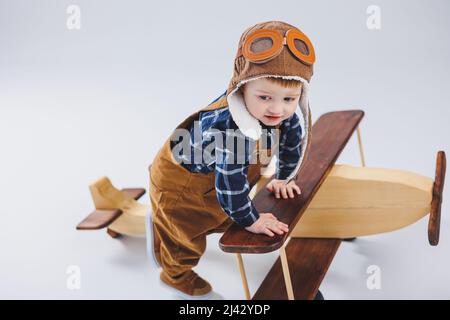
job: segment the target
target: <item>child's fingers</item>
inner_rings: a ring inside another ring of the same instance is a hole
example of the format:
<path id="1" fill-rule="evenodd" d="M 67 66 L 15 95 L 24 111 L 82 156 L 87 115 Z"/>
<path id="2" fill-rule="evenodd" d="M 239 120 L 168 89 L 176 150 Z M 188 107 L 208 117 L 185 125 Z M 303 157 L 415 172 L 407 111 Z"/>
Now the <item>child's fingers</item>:
<path id="1" fill-rule="evenodd" d="M 268 226 L 272 225 L 276 226 L 285 232 L 288 232 L 289 230 L 289 226 L 286 224 L 278 220 L 278 218 L 271 213 L 265 213 L 264 215 L 269 219 L 261 224 L 264 226 Z"/>
<path id="2" fill-rule="evenodd" d="M 288 225 L 280 221 L 275 217 L 274 219 L 276 220 L 275 225 L 280 226 L 278 227 L 288 228 Z M 272 221 L 271 223 L 273 223 Z"/>
<path id="3" fill-rule="evenodd" d="M 264 231 L 265 234 L 271 237 L 275 236 L 274 235 L 273 231 L 272 233 L 271 230 L 269 228 L 265 228 Z"/>
<path id="4" fill-rule="evenodd" d="M 286 228 L 288 231 L 288 225 L 280 221 L 278 221 L 278 226 L 284 228 Z"/>
<path id="5" fill-rule="evenodd" d="M 268 212 L 269 213 L 261 213 L 261 217 L 262 216 L 269 219 L 277 219 L 272 213 Z"/>
<path id="6" fill-rule="evenodd" d="M 281 234 L 285 234 L 284 233 L 289 231 L 289 229 L 287 227 L 279 226 L 275 228 L 277 229 L 275 230 L 274 231 L 281 235 Z M 279 232 L 276 231 L 278 230 Z"/>
<path id="7" fill-rule="evenodd" d="M 281 190 L 282 197 L 285 199 L 288 198 L 287 192 L 287 188 L 286 187 L 282 187 Z"/>
<path id="8" fill-rule="evenodd" d="M 277 225 L 274 225 L 270 227 L 270 230 L 280 235 L 281 235 L 285 232 L 281 229 L 281 227 Z"/>
<path id="9" fill-rule="evenodd" d="M 288 190 L 287 191 L 290 198 L 294 198 L 294 194 L 293 189 L 288 187 Z"/>
<path id="10" fill-rule="evenodd" d="M 268 233 L 272 233 L 270 234 L 274 235 L 274 233 L 280 234 L 281 230 L 276 226 L 271 224 L 270 225 L 268 224 L 265 228 L 265 233 L 271 235 Z"/>
<path id="11" fill-rule="evenodd" d="M 301 189 L 296 185 L 291 186 L 294 187 L 292 188 L 296 190 L 298 194 L 301 194 Z"/>
<path id="12" fill-rule="evenodd" d="M 284 234 L 284 231 L 279 227 L 274 227 L 272 230 L 278 234 L 280 235 Z"/>
<path id="13" fill-rule="evenodd" d="M 265 228 L 272 232 L 274 232 L 280 235 L 281 235 L 285 232 L 289 232 L 288 231 L 287 225 L 279 221 L 273 221 L 271 222 L 267 222 L 264 224 Z"/>
<path id="14" fill-rule="evenodd" d="M 277 199 L 280 198 L 280 187 L 276 185 L 275 187 L 274 185 L 275 192 L 275 196 Z"/>

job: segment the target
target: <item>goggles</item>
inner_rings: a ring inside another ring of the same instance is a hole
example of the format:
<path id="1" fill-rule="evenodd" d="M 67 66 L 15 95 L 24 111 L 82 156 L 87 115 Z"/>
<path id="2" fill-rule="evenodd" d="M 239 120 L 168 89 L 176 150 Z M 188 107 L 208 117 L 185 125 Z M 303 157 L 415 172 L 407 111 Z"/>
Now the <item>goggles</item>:
<path id="1" fill-rule="evenodd" d="M 280 54 L 285 45 L 287 45 L 292 54 L 302 62 L 308 65 L 312 65 L 315 61 L 315 53 L 314 48 L 308 37 L 298 29 L 293 28 L 286 31 L 284 38 L 279 31 L 268 29 L 260 29 L 250 33 L 243 44 L 239 49 L 236 57 L 243 55 L 246 59 L 254 63 L 264 63 L 274 58 Z"/>

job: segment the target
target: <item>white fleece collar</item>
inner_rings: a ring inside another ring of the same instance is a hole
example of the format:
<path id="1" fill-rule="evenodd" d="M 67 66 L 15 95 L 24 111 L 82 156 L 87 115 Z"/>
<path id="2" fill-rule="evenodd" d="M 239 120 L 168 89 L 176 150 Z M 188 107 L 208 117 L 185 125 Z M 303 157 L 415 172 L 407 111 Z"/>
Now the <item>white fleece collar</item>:
<path id="1" fill-rule="evenodd" d="M 307 116 L 308 108 L 308 101 L 309 83 L 304 78 L 297 76 L 264 75 L 261 75 L 256 77 L 244 80 L 238 83 L 235 88 L 227 97 L 228 108 L 233 119 L 243 134 L 248 137 L 256 141 L 260 139 L 262 132 L 262 128 L 259 120 L 253 117 L 248 111 L 243 98 L 241 94 L 237 92 L 240 86 L 241 86 L 245 83 L 261 78 L 268 77 L 277 77 L 285 79 L 291 79 L 300 81 L 303 83 L 302 92 L 299 102 L 299 106 L 302 112 L 303 117 Z"/>
<path id="2" fill-rule="evenodd" d="M 303 83 L 302 92 L 299 101 L 299 105 L 303 119 L 300 122 L 302 133 L 302 145 L 300 159 L 299 159 L 295 168 L 289 176 L 289 177 L 284 180 L 287 183 L 294 178 L 300 168 L 301 165 L 305 158 L 306 147 L 308 143 L 308 133 L 310 125 L 309 120 L 309 83 L 304 78 L 297 76 L 264 75 L 261 75 L 256 77 L 244 80 L 238 83 L 235 89 L 227 96 L 228 108 L 233 119 L 242 133 L 246 136 L 256 141 L 259 140 L 262 134 L 262 128 L 259 120 L 253 117 L 248 111 L 243 98 L 241 94 L 236 94 L 237 91 L 242 84 L 254 80 L 265 77 L 280 77 L 286 79 L 292 79 L 300 81 Z"/>

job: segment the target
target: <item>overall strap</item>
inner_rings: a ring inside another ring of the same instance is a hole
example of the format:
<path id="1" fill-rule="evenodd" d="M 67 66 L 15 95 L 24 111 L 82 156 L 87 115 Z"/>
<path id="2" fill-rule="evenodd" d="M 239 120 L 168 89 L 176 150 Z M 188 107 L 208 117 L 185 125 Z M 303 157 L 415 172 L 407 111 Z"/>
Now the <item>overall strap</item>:
<path id="1" fill-rule="evenodd" d="M 200 111 L 209 111 L 219 109 L 224 107 L 228 107 L 228 103 L 226 97 L 226 92 L 224 93 L 214 101 L 207 106 L 201 109 Z"/>

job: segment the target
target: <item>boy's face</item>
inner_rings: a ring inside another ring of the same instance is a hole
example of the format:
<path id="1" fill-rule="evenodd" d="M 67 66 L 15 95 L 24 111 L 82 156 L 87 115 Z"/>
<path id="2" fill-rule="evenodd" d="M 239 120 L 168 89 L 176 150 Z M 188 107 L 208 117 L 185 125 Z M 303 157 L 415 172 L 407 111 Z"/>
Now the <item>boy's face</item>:
<path id="1" fill-rule="evenodd" d="M 244 100 L 247 108 L 251 115 L 265 124 L 269 126 L 274 126 L 293 115 L 298 105 L 302 88 L 302 84 L 295 88 L 285 88 L 264 78 L 260 78 L 246 83 L 242 91 Z"/>

